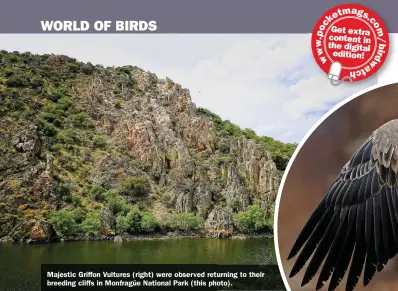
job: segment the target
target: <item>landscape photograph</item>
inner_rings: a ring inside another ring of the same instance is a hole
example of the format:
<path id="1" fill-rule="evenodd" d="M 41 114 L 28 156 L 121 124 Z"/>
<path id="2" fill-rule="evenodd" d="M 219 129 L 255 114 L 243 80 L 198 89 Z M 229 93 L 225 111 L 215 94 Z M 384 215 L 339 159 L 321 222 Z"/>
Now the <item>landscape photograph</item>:
<path id="1" fill-rule="evenodd" d="M 309 35 L 225 35 L 123 36 L 1 35 L 0 55 L 0 219 L 0 285 L 7 290 L 39 290 L 40 264 L 242 264 L 276 265 L 273 234 L 275 200 L 283 173 L 300 140 L 319 118 L 338 102 L 358 91 L 376 83 L 375 77 L 357 84 L 333 87 L 311 58 Z"/>

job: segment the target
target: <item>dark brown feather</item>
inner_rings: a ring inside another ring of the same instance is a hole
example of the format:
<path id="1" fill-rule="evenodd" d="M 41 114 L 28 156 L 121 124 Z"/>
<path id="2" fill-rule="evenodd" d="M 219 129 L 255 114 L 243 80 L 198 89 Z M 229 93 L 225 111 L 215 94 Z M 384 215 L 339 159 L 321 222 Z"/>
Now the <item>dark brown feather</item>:
<path id="1" fill-rule="evenodd" d="M 375 131 L 353 155 L 342 169 L 334 182 L 298 237 L 289 255 L 289 260 L 302 250 L 292 269 L 291 276 L 296 275 L 305 265 L 309 261 L 302 283 L 303 286 L 313 279 L 320 268 L 320 273 L 316 288 L 320 289 L 331 276 L 329 290 L 333 290 L 340 284 L 348 269 L 351 260 L 351 266 L 348 273 L 346 289 L 350 291 L 354 289 L 363 270 L 364 277 L 363 282 L 365 286 L 371 281 L 377 271 L 381 271 L 390 259 L 398 253 L 398 188 L 397 184 L 398 160 L 398 120 L 394 120 L 385 124 Z"/>

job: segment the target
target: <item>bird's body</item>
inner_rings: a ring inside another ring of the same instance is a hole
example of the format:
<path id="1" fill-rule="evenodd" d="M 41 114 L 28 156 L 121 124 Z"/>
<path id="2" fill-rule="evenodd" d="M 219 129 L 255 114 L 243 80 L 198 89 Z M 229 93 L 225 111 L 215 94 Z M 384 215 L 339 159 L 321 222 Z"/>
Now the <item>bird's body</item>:
<path id="1" fill-rule="evenodd" d="M 322 200 L 309 219 L 299 235 L 289 255 L 289 259 L 293 257 L 301 250 L 290 274 L 290 278 L 297 274 L 311 257 L 303 278 L 302 286 L 308 283 L 320 269 L 317 287 L 318 291 L 330 277 L 329 290 L 334 290 L 342 280 L 351 262 L 347 279 L 346 290 L 353 290 L 362 274 L 365 287 L 377 271 L 381 271 L 389 260 L 397 254 L 398 248 L 398 120 L 392 120 L 383 125 L 375 131 L 354 154 L 342 169 Z"/>

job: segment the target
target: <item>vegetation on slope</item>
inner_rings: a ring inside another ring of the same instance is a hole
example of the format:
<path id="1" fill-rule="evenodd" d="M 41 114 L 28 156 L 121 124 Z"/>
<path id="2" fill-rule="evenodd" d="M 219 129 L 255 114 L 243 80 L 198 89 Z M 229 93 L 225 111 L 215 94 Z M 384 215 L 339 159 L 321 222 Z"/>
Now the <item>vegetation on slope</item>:
<path id="1" fill-rule="evenodd" d="M 284 143 L 276 140 L 271 137 L 265 136 L 258 137 L 254 131 L 250 129 L 245 129 L 243 130 L 238 126 L 234 124 L 227 120 L 222 120 L 222 118 L 217 115 L 209 110 L 204 108 L 198 108 L 197 110 L 199 114 L 202 114 L 208 117 L 212 120 L 219 135 L 223 137 L 239 137 L 243 136 L 249 139 L 251 139 L 263 145 L 265 149 L 271 152 L 273 156 L 273 159 L 279 171 L 284 171 L 289 161 L 289 160 L 297 147 L 297 143 Z"/>
<path id="2" fill-rule="evenodd" d="M 132 160 L 124 145 L 111 141 L 107 135 L 107 125 L 97 127 L 104 113 L 95 109 L 96 102 L 100 102 L 97 95 L 89 93 L 96 77 L 110 85 L 115 100 L 114 110 L 120 110 L 131 105 L 125 95 L 125 90 L 132 91 L 137 98 L 145 98 L 146 94 L 140 90 L 131 74 L 133 67 L 106 68 L 83 63 L 65 56 L 41 55 L 0 51 L 0 116 L 2 123 L 0 127 L 0 150 L 4 158 L 0 166 L 0 221 L 9 221 L 18 226 L 32 218 L 48 220 L 60 236 L 67 236 L 79 234 L 98 235 L 101 230 L 100 220 L 102 208 L 107 207 L 116 217 L 116 228 L 118 233 L 154 232 L 160 230 L 196 231 L 202 229 L 204 222 L 202 217 L 194 213 L 178 213 L 170 212 L 159 220 L 152 206 L 154 201 L 164 201 L 167 194 L 152 193 L 146 169 Z M 284 170 L 288 160 L 295 148 L 294 144 L 285 144 L 268 137 L 259 137 L 249 129 L 243 130 L 205 109 L 199 108 L 197 112 L 211 118 L 219 135 L 225 137 L 237 137 L 244 136 L 259 143 L 272 152 L 276 164 L 280 172 Z M 270 217 L 265 215 L 256 204 L 234 214 L 235 225 L 240 232 L 260 231 L 271 227 Z M 109 157 L 123 161 L 123 171 L 116 179 L 118 184 L 98 184 L 93 177 L 97 161 Z M 40 147 L 37 156 L 21 156 L 22 150 L 13 144 L 14 135 L 21 130 L 32 125 L 36 126 Z M 34 171 L 46 164 L 51 176 L 51 184 L 40 184 L 42 177 L 33 181 L 26 176 L 28 164 L 32 165 Z M 228 163 L 229 156 L 224 156 L 219 162 L 223 164 Z M 81 98 L 82 91 L 87 93 L 86 100 Z M 45 192 L 51 188 L 51 192 L 47 197 Z M 85 104 L 91 99 L 92 104 Z"/>

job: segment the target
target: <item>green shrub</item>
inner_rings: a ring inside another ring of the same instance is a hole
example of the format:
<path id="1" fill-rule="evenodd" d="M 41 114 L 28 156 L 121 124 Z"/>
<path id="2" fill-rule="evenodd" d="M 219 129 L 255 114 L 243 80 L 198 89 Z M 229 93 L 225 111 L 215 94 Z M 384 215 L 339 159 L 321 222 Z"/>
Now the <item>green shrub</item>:
<path id="1" fill-rule="evenodd" d="M 243 131 L 243 134 L 246 138 L 251 139 L 256 139 L 257 137 L 256 133 L 252 130 L 247 128 Z"/>
<path id="2" fill-rule="evenodd" d="M 63 88 L 60 88 L 55 90 L 50 94 L 49 94 L 47 98 L 52 101 L 55 102 L 56 102 L 60 99 L 64 97 L 66 97 L 70 95 L 67 89 Z"/>
<path id="3" fill-rule="evenodd" d="M 245 233 L 262 230 L 266 227 L 265 220 L 265 214 L 264 212 L 259 205 L 256 204 L 254 205 L 249 206 L 247 210 L 236 213 L 233 214 L 233 218 L 235 226 L 242 232 Z"/>
<path id="4" fill-rule="evenodd" d="M 125 73 L 129 75 L 131 74 L 130 69 L 131 68 L 125 67 L 118 67 L 117 70 L 121 72 Z"/>
<path id="5" fill-rule="evenodd" d="M 76 158 L 73 156 L 67 154 L 63 154 L 59 159 L 59 161 L 62 167 L 68 171 L 73 172 L 78 168 L 76 164 Z"/>
<path id="6" fill-rule="evenodd" d="M 75 218 L 75 221 L 78 223 L 80 223 L 85 219 L 86 215 L 86 211 L 84 211 L 81 207 L 77 207 L 72 211 Z"/>
<path id="7" fill-rule="evenodd" d="M 40 135 L 43 136 L 49 137 L 53 137 L 57 135 L 58 131 L 57 127 L 53 124 L 47 121 L 38 119 L 40 120 L 37 121 L 38 130 Z"/>
<path id="8" fill-rule="evenodd" d="M 57 182 L 55 186 L 55 192 L 57 197 L 62 199 L 64 197 L 69 197 L 71 196 L 71 192 L 72 190 L 70 185 L 66 183 L 61 182 Z"/>
<path id="9" fill-rule="evenodd" d="M 98 235 L 100 232 L 100 214 L 98 211 L 94 211 L 92 212 L 88 212 L 85 219 L 82 223 L 81 227 L 83 232 L 89 235 Z"/>
<path id="10" fill-rule="evenodd" d="M 141 224 L 141 230 L 147 232 L 154 232 L 158 227 L 158 223 L 156 219 L 151 212 L 144 212 L 142 213 Z"/>
<path id="11" fill-rule="evenodd" d="M 104 196 L 105 190 L 102 186 L 98 185 L 93 185 L 91 189 L 90 188 L 90 193 L 89 193 L 91 198 L 96 201 L 102 201 L 104 200 Z"/>
<path id="12" fill-rule="evenodd" d="M 68 145 L 76 144 L 80 144 L 81 140 L 79 134 L 76 130 L 72 128 L 68 128 L 68 129 L 61 131 L 60 130 L 57 134 L 57 139 L 61 142 L 65 144 L 70 144 Z"/>
<path id="13" fill-rule="evenodd" d="M 6 80 L 6 85 L 9 87 L 14 87 L 19 88 L 26 87 L 30 84 L 29 83 L 26 78 L 26 77 L 19 75 L 11 75 L 7 81 Z"/>
<path id="14" fill-rule="evenodd" d="M 122 214 L 118 214 L 116 218 L 116 232 L 119 234 L 123 233 L 127 233 L 129 231 L 130 225 L 128 220 L 126 216 Z"/>
<path id="15" fill-rule="evenodd" d="M 68 97 L 61 97 L 57 102 L 56 108 L 59 110 L 66 112 L 67 111 L 70 109 L 74 108 L 74 104 L 72 100 Z"/>
<path id="16" fill-rule="evenodd" d="M 179 226 L 180 230 L 187 231 L 192 231 L 200 229 L 202 227 L 203 223 L 204 222 L 202 217 L 194 214 L 192 213 L 184 213 L 180 215 L 180 217 L 181 221 Z"/>
<path id="17" fill-rule="evenodd" d="M 129 224 L 129 232 L 132 233 L 139 232 L 141 229 L 141 224 L 142 214 L 138 208 L 139 207 L 133 206 L 129 211 L 126 216 L 126 218 Z"/>
<path id="18" fill-rule="evenodd" d="M 9 61 L 13 63 L 17 63 L 19 61 L 18 54 L 19 56 L 19 52 L 15 51 L 13 51 L 11 55 L 8 56 Z"/>
<path id="19" fill-rule="evenodd" d="M 6 77 L 9 77 L 14 75 L 15 74 L 14 70 L 13 70 L 9 68 L 5 68 L 3 71 L 3 75 Z M 6 82 L 3 83 L 6 84 Z"/>
<path id="20" fill-rule="evenodd" d="M 125 200 L 122 196 L 120 196 L 118 192 L 114 190 L 110 190 L 104 193 L 104 198 L 106 202 L 107 207 L 115 214 L 117 214 L 121 212 L 126 211 L 127 207 L 127 204 Z"/>
<path id="21" fill-rule="evenodd" d="M 190 232 L 188 231 L 193 231 L 198 230 L 203 227 L 204 219 L 200 216 L 196 215 L 192 213 L 181 213 L 179 214 L 172 214 L 165 217 L 163 223 L 162 222 L 163 226 L 164 227 L 176 230 L 185 231 Z"/>
<path id="22" fill-rule="evenodd" d="M 57 139 L 60 143 L 67 144 L 74 144 L 73 129 L 71 130 L 59 131 L 57 134 Z"/>
<path id="23" fill-rule="evenodd" d="M 70 72 L 75 73 L 79 72 L 80 70 L 79 66 L 76 64 L 70 63 L 68 64 L 69 70 Z"/>
<path id="24" fill-rule="evenodd" d="M 82 198 L 79 194 L 75 194 L 75 193 L 71 195 L 73 205 L 76 207 L 81 205 L 82 202 Z"/>
<path id="25" fill-rule="evenodd" d="M 31 80 L 30 84 L 33 89 L 39 88 L 40 87 L 44 85 L 44 82 L 42 78 L 40 77 L 33 77 Z"/>
<path id="26" fill-rule="evenodd" d="M 92 140 L 93 140 L 94 147 L 99 148 L 104 148 L 106 146 L 106 142 L 104 137 L 96 135 L 95 135 Z"/>
<path id="27" fill-rule="evenodd" d="M 71 211 L 64 210 L 60 210 L 51 214 L 49 220 L 50 223 L 54 228 L 58 235 L 63 236 L 67 236 L 72 235 L 78 232 L 79 230 L 79 226 L 76 221 L 74 213 Z"/>
<path id="28" fill-rule="evenodd" d="M 147 183 L 145 179 L 136 177 L 132 177 L 134 178 L 130 178 L 123 182 L 123 184 L 124 188 L 122 193 L 129 196 L 136 197 L 140 197 L 145 196 L 148 192 L 149 191 Z"/>
<path id="29" fill-rule="evenodd" d="M 274 227 L 274 209 L 273 207 L 271 212 L 270 212 L 266 218 L 265 224 L 268 228 L 272 230 Z"/>
<path id="30" fill-rule="evenodd" d="M 90 121 L 89 116 L 84 112 L 79 112 L 81 113 L 74 114 L 70 116 L 73 125 L 77 127 L 84 128 L 90 127 L 92 125 Z"/>
<path id="31" fill-rule="evenodd" d="M 93 73 L 95 69 L 95 67 L 90 63 L 86 63 L 88 64 L 84 64 L 81 69 L 82 71 L 82 73 L 89 75 Z"/>
<path id="32" fill-rule="evenodd" d="M 121 214 L 117 216 L 116 223 L 116 227 L 118 232 L 120 233 L 124 232 L 133 233 L 140 232 L 141 230 L 142 213 L 141 212 L 136 206 L 131 206 L 127 214 L 125 216 Z"/>
<path id="33" fill-rule="evenodd" d="M 37 117 L 38 120 L 51 123 L 58 127 L 61 127 L 63 122 L 61 118 L 55 114 L 51 112 L 49 112 L 43 111 L 45 112 L 41 112 Z"/>
<path id="34" fill-rule="evenodd" d="M 232 164 L 233 162 L 233 158 L 229 156 L 224 156 L 217 158 L 217 160 L 216 161 L 218 166 Z"/>

